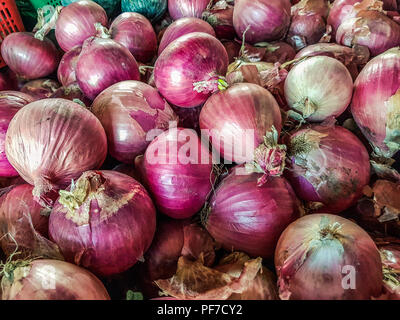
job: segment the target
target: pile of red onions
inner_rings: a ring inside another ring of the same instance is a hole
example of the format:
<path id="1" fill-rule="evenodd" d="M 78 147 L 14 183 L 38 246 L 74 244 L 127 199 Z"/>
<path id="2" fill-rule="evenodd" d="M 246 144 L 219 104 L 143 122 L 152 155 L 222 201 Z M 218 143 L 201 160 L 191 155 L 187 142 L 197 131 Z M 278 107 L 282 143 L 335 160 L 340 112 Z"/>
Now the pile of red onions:
<path id="1" fill-rule="evenodd" d="M 326 56 L 314 56 L 298 63 L 292 68 L 287 76 L 285 83 L 285 96 L 290 108 L 301 114 L 299 116 L 312 122 L 320 122 L 330 117 L 336 117 L 343 113 L 351 101 L 353 89 L 353 80 L 347 68 L 339 61 L 333 58 Z"/>
<path id="2" fill-rule="evenodd" d="M 172 104 L 182 107 L 192 107 L 197 106 L 205 102 L 211 93 L 217 91 L 220 84 L 219 80 L 221 76 L 225 76 L 227 70 L 228 60 L 227 52 L 221 42 L 214 37 L 206 33 L 194 32 L 180 37 L 174 41 L 166 48 L 163 51 L 156 62 L 154 71 L 155 83 L 161 94 Z"/>
<path id="3" fill-rule="evenodd" d="M 369 155 L 365 147 L 355 135 L 343 127 L 331 125 L 312 125 L 291 133 L 287 140 L 288 154 L 290 161 L 289 168 L 286 172 L 298 196 L 303 200 L 308 202 L 307 206 L 310 211 L 334 213 L 339 213 L 353 205 L 362 195 L 362 189 L 369 183 L 370 173 Z"/>
<path id="4" fill-rule="evenodd" d="M 7 131 L 6 142 L 6 154 L 9 161 L 25 181 L 35 186 L 33 191 L 36 200 L 41 200 L 48 204 L 52 203 L 58 189 L 69 185 L 72 179 L 78 178 L 83 171 L 100 167 L 104 161 L 107 153 L 107 138 L 100 121 L 89 111 L 80 105 L 66 99 L 44 99 L 30 103 L 18 111 L 12 120 Z"/>
<path id="5" fill-rule="evenodd" d="M 215 37 L 214 29 L 208 23 L 203 20 L 193 17 L 188 18 L 182 18 L 173 22 L 165 31 L 159 45 L 158 52 L 159 56 L 165 48 L 172 42 L 182 36 L 194 32 L 202 32 L 207 33 Z"/>
<path id="6" fill-rule="evenodd" d="M 195 131 L 181 128 L 172 128 L 159 135 L 156 139 L 154 139 L 147 149 L 144 156 L 143 167 L 146 183 L 160 212 L 173 218 L 180 219 L 191 217 L 202 208 L 210 192 L 214 182 L 213 166 L 211 156 L 207 146 L 203 145 Z"/>
<path id="7" fill-rule="evenodd" d="M 271 135 L 274 126 L 277 135 L 279 135 L 282 125 L 281 113 L 277 102 L 269 91 L 255 84 L 247 83 L 239 83 L 233 85 L 227 89 L 211 96 L 207 101 L 201 111 L 200 116 L 200 128 L 207 131 L 209 135 L 213 146 L 227 162 L 246 163 L 255 162 L 254 170 L 267 175 L 280 175 L 284 159 L 284 151 L 276 143 L 275 139 L 266 143 L 265 137 Z"/>
<path id="8" fill-rule="evenodd" d="M 258 42 L 278 40 L 285 36 L 290 24 L 291 5 L 289 0 L 236 0 L 233 13 L 233 24 L 237 35 L 241 40 L 245 32 L 245 36 L 246 42 L 253 44 Z"/>
<path id="9" fill-rule="evenodd" d="M 372 56 L 375 56 L 382 53 L 391 48 L 400 45 L 400 25 L 387 16 L 383 13 L 373 10 L 362 10 L 353 18 L 345 20 L 338 28 L 336 34 L 336 43 L 351 47 L 356 44 L 368 47 Z"/>
<path id="10" fill-rule="evenodd" d="M 97 32 L 95 25 L 95 23 L 99 23 L 104 26 L 108 26 L 108 19 L 105 10 L 99 5 L 93 1 L 81 0 L 82 1 L 75 2 L 62 9 L 56 22 L 55 35 L 58 43 L 65 52 L 70 51 L 73 47 L 82 45 L 84 41 L 90 37 L 95 36 Z"/>
<path id="11" fill-rule="evenodd" d="M 205 226 L 213 238 L 227 250 L 236 250 L 243 251 L 254 257 L 259 256 L 268 259 L 272 259 L 277 241 L 285 228 L 292 222 L 301 216 L 301 206 L 291 186 L 283 177 L 271 177 L 263 186 L 256 186 L 261 174 L 245 174 L 243 166 L 233 168 L 232 172 L 224 179 L 212 195 L 209 202 L 209 206 L 203 218 Z"/>
<path id="12" fill-rule="evenodd" d="M 18 258 L 25 257 L 42 257 L 58 259 L 63 259 L 56 245 L 47 239 L 48 233 L 48 217 L 50 210 L 38 204 L 33 198 L 33 186 L 26 184 L 22 184 L 9 188 L 11 189 L 1 196 L 0 217 L 0 243 L 4 253 L 9 257 L 16 249 L 19 253 Z"/>
<path id="13" fill-rule="evenodd" d="M 123 81 L 112 86 L 103 91 L 94 101 L 91 108 L 92 111 L 101 122 L 106 132 L 108 140 L 109 152 L 113 157 L 122 162 L 132 164 L 138 155 L 143 154 L 151 140 L 147 133 L 151 134 L 155 130 L 164 130 L 168 129 L 170 122 L 177 121 L 177 117 L 169 105 L 160 95 L 156 89 L 142 82 L 136 81 Z M 155 138 L 154 133 L 151 138 Z"/>
<path id="14" fill-rule="evenodd" d="M 211 0 L 168 0 L 168 10 L 171 17 L 175 20 L 185 17 L 194 17 L 201 18 L 203 13 L 207 7 Z"/>
<path id="15" fill-rule="evenodd" d="M 128 49 L 115 41 L 107 38 L 90 37 L 84 43 L 76 65 L 76 75 L 77 81 L 83 93 L 89 98 L 93 100 L 97 95 L 110 86 L 121 81 L 128 80 L 140 80 L 139 68 L 135 59 Z"/>
<path id="16" fill-rule="evenodd" d="M 355 121 L 362 132 L 374 148 L 375 154 L 389 158 L 400 150 L 399 136 L 400 124 L 398 120 L 400 113 L 400 79 L 398 75 L 400 71 L 400 48 L 393 48 L 374 58 L 363 68 L 355 82 L 355 86 L 354 93 L 351 105 L 351 111 Z"/>
<path id="17" fill-rule="evenodd" d="M 60 191 L 60 197 L 51 212 L 49 223 L 49 235 L 59 246 L 66 260 L 88 269 L 99 275 L 106 276 L 120 273 L 132 267 L 144 254 L 149 247 L 154 235 L 156 223 L 156 215 L 154 206 L 147 192 L 142 185 L 129 176 L 113 171 L 87 171 L 74 183 L 66 190 Z"/>
<path id="18" fill-rule="evenodd" d="M 2 269 L 3 276 L 1 282 L 2 291 L 1 300 L 110 300 L 108 293 L 101 281 L 88 271 L 75 265 L 63 261 L 55 260 L 39 259 L 41 260 L 11 262 L 9 266 L 7 265 Z"/>
<path id="19" fill-rule="evenodd" d="M 5 148 L 6 133 L 8 129 L 10 122 L 14 116 L 21 108 L 30 103 L 34 101 L 33 97 L 27 94 L 15 91 L 1 91 L 0 94 L 0 160 L 0 177 L 11 177 L 18 176 L 18 173 L 9 162 L 6 157 Z"/>
<path id="20" fill-rule="evenodd" d="M 127 48 L 128 48 L 137 61 L 144 62 L 148 62 L 152 60 L 157 51 L 157 38 L 154 30 L 149 20 L 141 14 L 133 12 L 125 12 L 118 16 L 111 25 L 110 30 L 110 34 L 113 40 Z"/>
<path id="21" fill-rule="evenodd" d="M 233 26 L 233 14 L 234 6 L 230 4 L 231 1 L 224 0 L 220 0 L 215 2 L 211 7 L 204 11 L 202 17 L 211 25 L 212 25 L 215 31 L 217 38 L 222 39 L 234 39 L 236 35 L 235 30 Z"/>
<path id="22" fill-rule="evenodd" d="M 76 46 L 64 54 L 62 58 L 58 67 L 57 74 L 58 79 L 60 83 L 64 86 L 67 86 L 72 83 L 76 82 L 76 75 L 75 71 L 77 62 L 80 54 L 82 50 L 82 46 Z"/>
<path id="23" fill-rule="evenodd" d="M 35 79 L 45 77 L 52 73 L 57 68 L 59 60 L 59 54 L 55 46 L 52 41 L 46 38 L 42 39 L 36 38 L 35 34 L 27 32 L 16 32 L 8 35 L 3 41 L 1 45 L 1 55 L 5 62 L 13 72 L 26 79 Z"/>
<path id="24" fill-rule="evenodd" d="M 286 300 L 350 300 L 369 299 L 380 295 L 383 283 L 382 266 L 379 252 L 374 242 L 364 230 L 351 221 L 335 215 L 325 214 L 315 214 L 305 216 L 292 223 L 281 235 L 275 253 L 275 264 L 279 279 L 278 281 L 280 298 Z"/>
<path id="25" fill-rule="evenodd" d="M 28 94 L 34 98 L 36 100 L 44 99 L 46 98 L 50 98 L 53 94 L 60 86 L 60 85 L 57 81 L 50 79 L 36 79 L 38 80 L 33 80 L 28 82 L 22 87 L 20 91 L 24 93 Z"/>

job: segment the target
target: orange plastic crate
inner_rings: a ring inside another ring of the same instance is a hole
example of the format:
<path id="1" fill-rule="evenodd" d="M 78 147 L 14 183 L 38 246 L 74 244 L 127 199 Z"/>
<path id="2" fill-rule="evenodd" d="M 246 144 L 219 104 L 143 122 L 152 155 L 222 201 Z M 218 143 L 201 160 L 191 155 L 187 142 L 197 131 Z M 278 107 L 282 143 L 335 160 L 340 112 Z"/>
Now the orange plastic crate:
<path id="1" fill-rule="evenodd" d="M 15 32 L 24 31 L 24 26 L 20 15 L 18 9 L 14 0 L 0 0 L 0 37 L 2 41 L 8 34 Z M 0 68 L 6 65 L 4 61 L 0 55 Z"/>

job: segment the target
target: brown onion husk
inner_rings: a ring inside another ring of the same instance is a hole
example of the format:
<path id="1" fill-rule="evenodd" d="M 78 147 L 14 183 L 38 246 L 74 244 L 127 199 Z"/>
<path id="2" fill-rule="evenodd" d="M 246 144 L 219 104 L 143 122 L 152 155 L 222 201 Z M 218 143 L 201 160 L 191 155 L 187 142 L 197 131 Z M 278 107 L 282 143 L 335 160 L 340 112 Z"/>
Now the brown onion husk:
<path id="1" fill-rule="evenodd" d="M 379 179 L 370 187 L 368 186 L 364 188 L 364 197 L 358 202 L 356 210 L 354 213 L 354 218 L 357 222 L 360 225 L 367 230 L 372 231 L 378 231 L 388 235 L 400 237 L 400 196 L 400 183 Z"/>
<path id="2" fill-rule="evenodd" d="M 247 289 L 241 293 L 233 293 L 227 300 L 275 300 L 279 299 L 278 294 L 276 278 L 275 274 L 263 266 L 258 273 Z M 228 274 L 237 278 L 240 276 L 246 262 L 250 260 L 250 257 L 246 254 L 242 252 L 233 252 L 220 260 L 218 265 L 214 268 L 217 270 Z"/>
<path id="3" fill-rule="evenodd" d="M 382 295 L 376 299 L 383 300 L 400 300 L 400 239 L 397 239 L 397 243 L 391 243 L 389 239 L 389 244 L 378 245 L 379 247 L 382 261 L 383 269 L 384 282 Z"/>
<path id="4" fill-rule="evenodd" d="M 220 271 L 205 266 L 202 254 L 197 261 L 192 261 L 182 256 L 179 258 L 177 271 L 175 275 L 168 279 L 154 281 L 164 294 L 183 300 L 226 300 L 235 293 L 241 294 L 247 290 L 262 268 L 262 259 L 258 258 L 245 262 L 242 270 L 240 276 L 236 277 Z"/>

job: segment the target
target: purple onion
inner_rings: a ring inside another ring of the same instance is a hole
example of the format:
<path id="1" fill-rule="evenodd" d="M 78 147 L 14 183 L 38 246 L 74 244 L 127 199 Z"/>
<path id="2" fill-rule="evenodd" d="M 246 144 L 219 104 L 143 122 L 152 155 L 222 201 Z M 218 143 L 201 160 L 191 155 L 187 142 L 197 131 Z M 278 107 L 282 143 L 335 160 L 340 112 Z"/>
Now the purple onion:
<path id="1" fill-rule="evenodd" d="M 203 13 L 209 4 L 210 0 L 168 0 L 168 10 L 171 17 L 175 20 L 185 17 L 194 17 L 201 18 Z"/>
<path id="2" fill-rule="evenodd" d="M 72 83 L 77 81 L 76 80 L 76 75 L 75 71 L 78 58 L 82 50 L 82 46 L 76 46 L 64 54 L 61 60 L 58 68 L 57 75 L 59 81 L 63 86 L 67 86 Z"/>

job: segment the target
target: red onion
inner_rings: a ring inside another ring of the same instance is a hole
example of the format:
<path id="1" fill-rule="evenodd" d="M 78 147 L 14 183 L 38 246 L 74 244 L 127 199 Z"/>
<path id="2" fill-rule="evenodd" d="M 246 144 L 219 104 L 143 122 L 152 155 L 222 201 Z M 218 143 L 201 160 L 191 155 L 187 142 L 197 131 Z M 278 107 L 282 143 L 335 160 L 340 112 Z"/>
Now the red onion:
<path id="1" fill-rule="evenodd" d="M 157 297 L 159 289 L 152 283 L 148 283 L 161 279 L 167 279 L 171 277 L 175 274 L 179 257 L 184 256 L 189 259 L 193 260 L 197 260 L 202 253 L 205 265 L 210 267 L 214 262 L 215 255 L 214 248 L 214 242 L 210 235 L 206 231 L 196 224 L 191 224 L 190 220 L 174 220 L 167 218 L 159 221 L 155 236 L 151 246 L 145 255 L 145 261 L 143 267 L 142 280 L 143 284 L 140 289 L 145 290 L 145 295 L 149 297 Z"/>
<path id="2" fill-rule="evenodd" d="M 319 15 L 315 14 L 310 14 L 308 15 L 295 15 L 292 20 L 287 36 L 287 40 L 296 50 L 300 50 L 308 45 L 318 43 L 325 33 L 326 29 L 326 25 L 323 17 Z"/>
<path id="3" fill-rule="evenodd" d="M 324 18 L 324 19 L 328 17 L 330 7 L 329 4 L 328 0 L 302 0 L 292 6 L 291 11 L 293 16 L 306 15 L 318 15 Z"/>
<path id="4" fill-rule="evenodd" d="M 6 142 L 6 155 L 10 162 L 24 180 L 35 186 L 34 191 L 35 200 L 39 200 L 51 205 L 52 201 L 56 195 L 57 189 L 68 186 L 72 179 L 78 178 L 83 171 L 100 167 L 104 161 L 107 153 L 107 144 L 106 135 L 100 121 L 90 112 L 78 104 L 64 99 L 45 99 L 33 102 L 21 109 L 13 118 L 7 131 Z"/>
<path id="5" fill-rule="evenodd" d="M 279 135 L 282 125 L 281 115 L 278 104 L 272 95 L 266 89 L 254 84 L 240 83 L 232 86 L 228 89 L 215 94 L 208 99 L 200 113 L 200 128 L 208 131 L 213 146 L 221 155 L 225 160 L 240 163 L 249 163 L 254 162 L 254 168 L 252 169 L 265 174 L 266 178 L 270 175 L 278 175 L 283 171 L 284 155 L 284 151 L 277 145 L 274 137 L 270 137 L 272 141 L 267 141 L 270 136 Z"/>
<path id="6" fill-rule="evenodd" d="M 73 262 L 90 270 L 99 275 L 106 276 L 123 272 L 130 268 L 141 258 L 149 247 L 154 235 L 156 223 L 156 214 L 154 206 L 146 190 L 133 178 L 115 171 L 87 171 L 65 191 L 60 191 L 60 196 L 51 213 L 49 223 L 49 235 L 59 246 L 67 261 Z"/>
<path id="7" fill-rule="evenodd" d="M 91 104 L 91 100 L 84 95 L 80 89 L 78 84 L 76 83 L 72 83 L 67 86 L 65 86 L 61 87 L 54 92 L 51 96 L 51 98 L 60 98 L 69 100 L 80 103 L 80 104 L 83 103 L 83 105 L 89 107 Z"/>
<path id="8" fill-rule="evenodd" d="M 209 4 L 210 0 L 168 0 L 168 10 L 171 17 L 175 20 L 185 17 L 194 17 L 201 18 L 203 13 Z"/>
<path id="9" fill-rule="evenodd" d="M 291 8 L 289 0 L 236 0 L 235 3 L 233 15 L 233 23 L 237 36 L 241 39 L 247 28 L 249 28 L 245 34 L 246 42 L 253 44 L 258 42 L 278 40 L 283 37 L 286 33 L 290 23 L 290 16 Z"/>
<path id="10" fill-rule="evenodd" d="M 354 4 L 362 2 L 362 0 L 335 0 L 332 5 L 331 10 L 330 8 L 329 15 L 327 20 L 327 24 L 332 26 L 333 35 L 335 35 L 336 31 L 342 23 L 348 19 L 355 17 L 357 13 L 357 9 L 354 8 Z"/>
<path id="11" fill-rule="evenodd" d="M 400 125 L 397 119 L 400 113 L 400 79 L 398 75 L 400 71 L 400 48 L 393 48 L 371 60 L 363 69 L 355 82 L 355 86 L 351 109 L 354 119 L 364 135 L 369 141 L 373 147 L 375 154 L 386 157 L 390 157 L 400 150 L 400 144 L 398 140 Z"/>
<path id="12" fill-rule="evenodd" d="M 215 30 L 218 39 L 234 39 L 236 34 L 233 25 L 233 12 L 234 6 L 229 4 L 229 1 L 223 0 L 219 1 L 216 1 L 215 4 L 203 12 L 203 17 L 208 23 L 212 25 Z"/>
<path id="13" fill-rule="evenodd" d="M 172 104 L 182 107 L 192 107 L 197 106 L 205 102 L 211 93 L 218 89 L 220 76 L 224 76 L 227 70 L 228 58 L 225 48 L 216 38 L 208 34 L 195 32 L 182 36 L 171 43 L 161 54 L 155 64 L 154 76 L 156 85 L 162 95 Z"/>
<path id="14" fill-rule="evenodd" d="M 76 69 L 76 77 L 79 85 L 83 93 L 92 100 L 105 89 L 118 82 L 126 80 L 140 80 L 139 68 L 137 62 L 128 49 L 111 39 L 93 37 L 86 40 L 83 45 L 82 50 L 77 62 Z"/>
<path id="15" fill-rule="evenodd" d="M 38 80 L 33 80 L 28 82 L 22 87 L 20 91 L 24 93 L 28 94 L 34 98 L 35 100 L 39 100 L 47 98 L 50 98 L 55 91 L 60 87 L 60 85 L 57 81 L 50 79 L 36 79 Z"/>
<path id="16" fill-rule="evenodd" d="M 315 125 L 295 131 L 288 139 L 288 152 L 291 162 L 287 173 L 293 187 L 300 198 L 308 202 L 309 211 L 339 213 L 353 205 L 362 195 L 362 189 L 369 183 L 370 173 L 369 155 L 365 147 L 354 134 L 340 126 Z"/>
<path id="17" fill-rule="evenodd" d="M 351 221 L 335 215 L 325 214 L 315 214 L 305 216 L 294 222 L 282 233 L 275 251 L 275 264 L 279 279 L 279 288 L 280 298 L 286 300 L 351 300 L 370 299 L 379 295 L 382 289 L 382 265 L 378 250 L 374 242 L 365 231 Z"/>
<path id="18" fill-rule="evenodd" d="M 301 117 L 308 121 L 317 122 L 323 121 L 331 116 L 336 117 L 343 113 L 351 101 L 353 88 L 353 80 L 347 68 L 339 61 L 333 58 L 325 56 L 314 56 L 298 63 L 292 68 L 287 76 L 285 83 L 285 96 L 289 106 L 297 112 L 301 113 Z"/>
<path id="19" fill-rule="evenodd" d="M 45 38 L 41 40 L 32 33 L 26 32 L 16 32 L 8 35 L 3 41 L 1 47 L 1 55 L 5 62 L 10 68 L 12 70 L 20 76 L 26 79 L 35 79 L 47 76 L 53 72 L 57 67 L 59 60 L 59 55 L 55 46 L 49 39 Z"/>
<path id="20" fill-rule="evenodd" d="M 202 32 L 207 33 L 215 37 L 215 33 L 211 25 L 206 22 L 202 20 L 197 18 L 190 17 L 188 18 L 182 18 L 174 22 L 170 25 L 168 27 L 165 31 L 161 40 L 158 50 L 159 56 L 165 48 L 172 42 L 182 36 L 189 33 L 196 32 Z"/>
<path id="21" fill-rule="evenodd" d="M 351 48 L 333 43 L 317 43 L 319 44 L 310 45 L 298 52 L 294 59 L 298 59 L 302 57 L 309 56 L 326 56 L 334 58 L 338 60 L 344 64 L 348 69 L 351 74 L 353 79 L 355 80 L 358 74 L 358 66 L 362 67 L 368 62 L 370 55 L 368 48 L 361 46 L 356 45 L 352 48 Z"/>
<path id="22" fill-rule="evenodd" d="M 351 47 L 356 44 L 368 47 L 373 57 L 393 47 L 400 45 L 400 25 L 395 22 L 384 14 L 374 10 L 369 11 L 365 10 L 366 11 L 360 11 L 354 18 L 348 19 L 341 24 L 336 33 L 336 41 L 337 43 Z"/>
<path id="23" fill-rule="evenodd" d="M 65 52 L 70 51 L 73 47 L 82 45 L 84 41 L 90 37 L 95 36 L 97 32 L 95 25 L 95 23 L 99 23 L 104 26 L 108 26 L 108 19 L 105 10 L 99 5 L 93 1 L 81 0 L 82 1 L 75 2 L 63 8 L 57 20 L 55 35 L 58 43 Z"/>
<path id="24" fill-rule="evenodd" d="M 159 287 L 163 293 L 182 300 L 226 300 L 235 294 L 245 294 L 252 289 L 257 277 L 262 270 L 261 258 L 249 260 L 245 263 L 242 269 L 237 271 L 239 275 L 222 272 L 205 266 L 201 258 L 195 262 L 185 257 L 181 257 L 178 262 L 178 266 L 176 274 L 169 279 L 164 280 L 160 279 L 155 282 Z"/>
<path id="25" fill-rule="evenodd" d="M 80 54 L 82 50 L 82 46 L 76 46 L 64 54 L 61 60 L 58 68 L 57 75 L 59 81 L 63 86 L 67 86 L 72 83 L 76 82 L 76 75 L 75 71 L 78 59 Z"/>
<path id="26" fill-rule="evenodd" d="M 262 174 L 247 174 L 239 173 L 237 169 L 244 169 L 242 165 L 233 170 L 221 183 L 215 191 L 209 201 L 210 205 L 204 217 L 205 226 L 213 238 L 227 250 L 236 250 L 243 251 L 253 257 L 259 256 L 268 259 L 272 259 L 279 236 L 288 225 L 300 216 L 300 204 L 291 186 L 283 177 L 271 177 L 263 186 L 257 186 L 257 181 Z"/>
<path id="27" fill-rule="evenodd" d="M 202 144 L 200 139 L 194 131 L 188 129 L 178 128 L 172 128 L 156 137 L 146 150 L 143 166 L 145 174 L 146 183 L 160 212 L 173 218 L 180 219 L 191 217 L 202 208 L 211 190 L 214 181 L 212 160 L 207 147 Z"/>
<path id="28" fill-rule="evenodd" d="M 165 130 L 169 127 L 169 123 L 173 121 L 177 121 L 177 117 L 169 105 L 159 94 L 156 89 L 144 83 L 137 81 L 124 81 L 116 84 L 103 91 L 93 102 L 91 109 L 100 121 L 105 129 L 108 139 L 109 152 L 113 157 L 122 162 L 127 163 L 133 163 L 136 157 L 144 152 L 151 141 L 147 135 L 152 130 Z"/>
<path id="29" fill-rule="evenodd" d="M 8 68 L 4 69 L 0 72 L 0 91 L 11 90 L 18 90 L 18 80 L 16 74 L 13 72 Z"/>
<path id="30" fill-rule="evenodd" d="M 50 210 L 38 204 L 33 198 L 32 192 L 34 187 L 26 183 L 13 187 L 1 197 L 0 218 L 0 227 L 1 247 L 8 257 L 16 250 L 20 253 L 18 258 L 21 258 L 21 254 L 25 257 L 42 257 L 58 259 L 63 259 L 56 245 L 47 239 L 48 233 L 48 217 Z"/>
<path id="31" fill-rule="evenodd" d="M 227 300 L 278 300 L 278 295 L 276 281 L 276 276 L 271 271 L 264 267 L 263 266 L 254 279 L 250 284 L 247 289 L 240 293 L 233 293 Z M 241 272 L 250 259 L 246 254 L 239 252 L 234 252 L 220 260 L 215 269 L 219 271 L 238 278 L 240 277 Z"/>
<path id="32" fill-rule="evenodd" d="M 3 291 L 2 296 L 2 300 L 111 300 L 102 282 L 91 273 L 84 269 L 63 261 L 55 260 L 40 260 L 26 261 L 10 262 L 10 268 L 3 277 L 1 282 Z"/>
<path id="33" fill-rule="evenodd" d="M 110 33 L 113 40 L 128 48 L 136 60 L 143 62 L 150 62 L 157 53 L 157 38 L 154 30 L 149 20 L 141 14 L 133 12 L 125 12 L 118 16 L 111 25 L 110 29 Z"/>
<path id="34" fill-rule="evenodd" d="M 16 113 L 24 106 L 29 103 L 34 101 L 34 98 L 27 94 L 14 91 L 1 91 L 0 94 L 0 156 L 0 177 L 13 177 L 18 176 L 18 173 L 9 162 L 6 157 L 5 148 L 6 133 L 8 129 L 10 122 Z"/>

